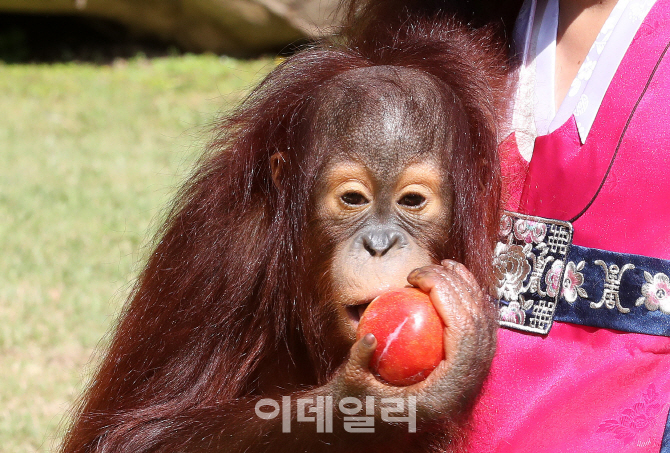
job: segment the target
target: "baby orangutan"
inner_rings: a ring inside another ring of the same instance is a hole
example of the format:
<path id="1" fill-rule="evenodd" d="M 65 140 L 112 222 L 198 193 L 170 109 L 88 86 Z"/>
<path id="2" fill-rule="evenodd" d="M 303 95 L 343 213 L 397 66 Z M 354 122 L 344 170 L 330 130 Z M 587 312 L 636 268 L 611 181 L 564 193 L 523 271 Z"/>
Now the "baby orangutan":
<path id="1" fill-rule="evenodd" d="M 495 348 L 495 322 L 491 303 L 482 288 L 488 285 L 493 245 L 499 218 L 499 175 L 496 151 L 496 104 L 504 84 L 500 60 L 486 51 L 486 38 L 439 16 L 426 20 L 409 18 L 389 33 L 386 41 L 350 38 L 300 51 L 276 68 L 235 112 L 221 121 L 210 151 L 179 196 L 123 314 L 108 352 L 80 407 L 63 447 L 62 452 L 239 452 L 384 451 L 417 452 L 454 450 L 461 441 L 468 414 L 487 374 Z M 367 368 L 377 341 L 372 336 L 355 341 L 358 321 L 367 304 L 383 291 L 410 284 L 428 293 L 444 322 L 445 360 L 423 381 L 401 388 L 382 383 Z M 347 413 L 358 401 L 368 418 L 352 431 Z M 384 407 L 384 401 L 401 401 L 397 413 Z"/>

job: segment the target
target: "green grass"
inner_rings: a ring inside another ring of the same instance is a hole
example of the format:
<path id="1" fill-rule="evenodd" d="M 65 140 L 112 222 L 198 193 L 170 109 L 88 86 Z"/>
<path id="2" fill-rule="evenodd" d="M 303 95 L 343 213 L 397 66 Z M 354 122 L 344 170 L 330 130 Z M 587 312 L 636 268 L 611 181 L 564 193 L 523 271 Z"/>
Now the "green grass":
<path id="1" fill-rule="evenodd" d="M 64 417 L 96 364 L 91 355 L 112 327 L 146 252 L 146 245 L 168 201 L 209 138 L 207 127 L 218 113 L 236 104 L 244 92 L 274 65 L 271 59 L 246 62 L 204 55 L 147 60 L 140 58 L 104 66 L 70 64 L 58 65 L 0 65 L 0 260 L 0 453 L 50 451 L 57 444 Z"/>

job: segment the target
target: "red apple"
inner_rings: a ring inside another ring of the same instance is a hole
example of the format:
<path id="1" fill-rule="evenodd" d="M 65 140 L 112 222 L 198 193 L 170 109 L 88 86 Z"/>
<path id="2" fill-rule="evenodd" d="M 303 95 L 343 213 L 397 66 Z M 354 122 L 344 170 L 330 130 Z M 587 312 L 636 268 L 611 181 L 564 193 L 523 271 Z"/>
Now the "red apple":
<path id="1" fill-rule="evenodd" d="M 357 330 L 357 338 L 361 339 L 368 333 L 374 334 L 378 343 L 370 363 L 371 370 L 389 384 L 401 386 L 409 385 L 425 379 L 444 357 L 443 334 L 444 325 L 427 294 L 415 288 L 402 288 L 382 294 L 371 302 L 361 318 Z"/>

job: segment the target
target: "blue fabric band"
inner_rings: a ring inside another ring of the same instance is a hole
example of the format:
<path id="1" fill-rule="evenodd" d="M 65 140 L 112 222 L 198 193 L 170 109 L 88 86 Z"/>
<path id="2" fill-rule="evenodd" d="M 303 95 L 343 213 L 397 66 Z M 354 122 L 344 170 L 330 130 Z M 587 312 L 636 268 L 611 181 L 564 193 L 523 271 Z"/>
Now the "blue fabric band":
<path id="1" fill-rule="evenodd" d="M 568 263 L 584 263 L 581 273 L 584 277 L 581 294 L 577 294 L 576 300 L 570 304 L 562 294 L 558 302 L 553 320 L 590 326 L 608 328 L 622 331 L 655 335 L 670 336 L 670 288 L 668 284 L 670 272 L 670 261 L 636 255 L 616 253 L 573 245 L 568 255 Z"/>
<path id="2" fill-rule="evenodd" d="M 554 321 L 566 322 L 635 333 L 670 336 L 670 261 L 638 255 L 618 253 L 572 245 L 572 225 L 566 222 L 507 212 L 501 221 L 500 240 L 496 248 L 494 265 L 499 303 L 500 324 L 509 328 L 546 335 Z"/>

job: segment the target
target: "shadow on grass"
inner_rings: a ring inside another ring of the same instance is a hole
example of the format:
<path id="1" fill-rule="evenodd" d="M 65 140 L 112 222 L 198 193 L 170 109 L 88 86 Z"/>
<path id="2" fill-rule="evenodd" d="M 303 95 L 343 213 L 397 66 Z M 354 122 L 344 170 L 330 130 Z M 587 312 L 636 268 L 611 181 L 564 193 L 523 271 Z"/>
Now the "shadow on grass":
<path id="1" fill-rule="evenodd" d="M 103 65 L 110 64 L 119 59 L 127 59 L 140 56 L 148 58 L 182 55 L 186 52 L 175 43 L 161 40 L 150 36 L 140 36 L 121 24 L 106 19 L 69 15 L 9 14 L 0 12 L 0 63 L 10 64 L 78 62 Z M 309 40 L 303 39 L 283 47 L 268 51 L 266 55 L 289 56 L 309 44 Z M 251 60 L 264 55 L 247 55 Z"/>
<path id="2" fill-rule="evenodd" d="M 174 43 L 134 35 L 125 27 L 109 20 L 71 16 L 18 14 L 0 14 L 0 61 L 7 63 L 53 63 L 77 61 L 98 64 L 108 64 L 119 58 L 123 59 L 143 55 L 147 57 L 174 56 L 183 53 Z"/>

